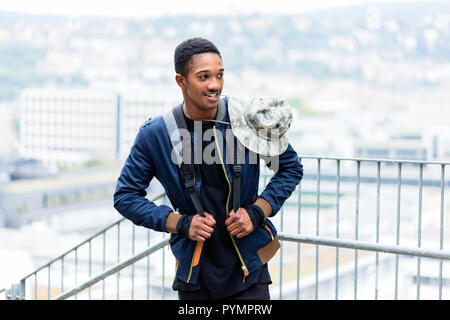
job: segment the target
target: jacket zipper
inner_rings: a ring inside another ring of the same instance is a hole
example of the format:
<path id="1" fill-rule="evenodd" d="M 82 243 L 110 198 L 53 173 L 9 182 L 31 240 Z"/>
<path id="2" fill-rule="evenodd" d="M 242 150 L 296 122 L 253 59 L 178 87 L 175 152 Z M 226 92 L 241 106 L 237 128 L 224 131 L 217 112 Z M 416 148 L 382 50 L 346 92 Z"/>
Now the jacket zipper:
<path id="1" fill-rule="evenodd" d="M 264 226 L 270 235 L 271 237 L 272 242 L 274 239 L 273 234 L 269 227 L 268 227 L 266 223 L 264 223 Z"/>
<path id="2" fill-rule="evenodd" d="M 214 136 L 218 153 L 221 162 L 225 177 L 227 181 L 229 189 L 228 194 L 226 205 L 226 218 L 228 218 L 229 212 L 229 201 L 231 193 L 231 185 L 229 180 L 227 176 L 223 160 L 221 153 L 220 148 L 217 141 L 216 127 L 214 124 L 213 128 Z M 235 241 L 232 235 L 230 234 L 231 239 L 239 258 L 242 265 L 241 269 L 242 269 L 244 274 L 243 277 L 243 281 L 244 283 L 246 278 L 249 274 L 249 273 L 244 261 L 239 250 Z"/>

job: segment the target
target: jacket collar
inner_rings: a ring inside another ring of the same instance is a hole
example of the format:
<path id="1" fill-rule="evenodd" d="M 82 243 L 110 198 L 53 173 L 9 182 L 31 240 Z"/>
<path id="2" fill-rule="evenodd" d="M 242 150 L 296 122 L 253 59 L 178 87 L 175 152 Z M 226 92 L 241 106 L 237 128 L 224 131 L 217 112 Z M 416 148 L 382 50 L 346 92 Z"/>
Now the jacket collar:
<path id="1" fill-rule="evenodd" d="M 218 111 L 216 116 L 216 120 L 223 121 L 225 121 L 226 112 L 226 108 L 225 101 L 226 98 L 221 98 L 220 100 L 219 98 Z"/>

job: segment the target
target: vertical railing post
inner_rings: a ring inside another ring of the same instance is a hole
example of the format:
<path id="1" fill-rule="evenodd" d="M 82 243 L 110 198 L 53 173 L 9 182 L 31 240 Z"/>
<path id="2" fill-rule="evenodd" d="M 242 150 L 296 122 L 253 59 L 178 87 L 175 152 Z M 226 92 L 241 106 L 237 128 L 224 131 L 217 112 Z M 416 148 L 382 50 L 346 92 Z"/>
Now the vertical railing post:
<path id="1" fill-rule="evenodd" d="M 162 249 L 162 266 L 161 285 L 161 289 L 162 293 L 161 294 L 162 300 L 165 300 L 165 251 L 166 250 Z M 165 233 L 163 233 L 163 239 L 165 239 Z"/>
<path id="2" fill-rule="evenodd" d="M 421 162 L 419 165 L 419 191 L 418 202 L 419 200 L 418 207 L 418 240 L 417 238 L 418 244 L 418 248 L 422 247 L 421 246 L 421 242 L 422 212 L 422 205 L 423 173 L 423 165 Z M 420 292 L 421 278 L 420 274 L 421 264 L 421 258 L 417 256 L 417 294 L 416 299 L 419 300 L 420 298 Z"/>
<path id="3" fill-rule="evenodd" d="M 165 251 L 163 247 L 162 252 L 162 300 L 165 300 Z M 166 204 L 168 200 L 167 193 L 163 198 L 163 204 Z M 163 233 L 163 239 L 167 238 L 166 237 L 166 233 Z"/>
<path id="4" fill-rule="evenodd" d="M 21 279 L 20 283 L 19 284 L 19 297 L 21 300 L 25 300 L 26 298 L 26 281 L 25 279 Z"/>
<path id="5" fill-rule="evenodd" d="M 103 251 L 102 256 L 102 270 L 103 272 L 106 268 L 106 235 L 105 230 L 102 235 L 102 247 Z M 105 297 L 105 281 L 103 278 L 102 283 L 102 298 L 104 301 Z"/>
<path id="6" fill-rule="evenodd" d="M 380 174 L 381 168 L 381 162 L 377 160 L 377 194 L 376 215 L 376 243 L 379 243 L 379 235 L 380 213 L 380 184 L 381 176 L 380 178 L 381 172 Z M 375 285 L 375 300 L 378 300 L 378 284 L 379 278 L 378 280 L 379 272 L 379 253 L 377 250 L 376 255 L 376 260 L 375 264 L 376 264 Z"/>
<path id="7" fill-rule="evenodd" d="M 146 260 L 146 276 L 147 284 L 146 282 L 147 294 L 147 300 L 151 299 L 150 298 L 150 263 L 149 256 L 147 256 Z M 150 247 L 150 229 L 147 229 L 147 247 Z"/>
<path id="8" fill-rule="evenodd" d="M 131 282 L 132 280 L 131 286 L 132 284 L 131 293 L 131 300 L 134 300 L 134 282 L 135 270 L 135 266 L 134 263 L 131 267 L 132 269 Z M 136 225 L 132 224 L 132 255 L 136 254 L 135 253 L 135 226 Z"/>
<path id="9" fill-rule="evenodd" d="M 336 192 L 336 237 L 338 240 L 340 236 L 339 232 L 340 214 L 340 160 L 338 159 L 336 164 L 337 166 Z M 335 300 L 338 300 L 339 282 L 339 249 L 340 248 L 336 247 L 336 266 L 335 287 Z"/>
<path id="10" fill-rule="evenodd" d="M 37 274 L 35 271 L 34 276 L 34 300 L 38 300 L 37 293 Z"/>
<path id="11" fill-rule="evenodd" d="M 61 259 L 61 290 L 60 288 L 62 294 L 64 291 L 64 255 Z"/>
<path id="12" fill-rule="evenodd" d="M 298 301 L 300 298 L 300 253 L 301 255 L 300 248 L 300 243 L 297 243 L 297 281 L 296 296 Z M 297 228 L 297 233 L 300 234 L 301 232 L 301 196 L 302 192 L 301 188 L 301 184 L 299 184 L 298 187 L 298 206 L 297 217 L 298 221 Z"/>
<path id="13" fill-rule="evenodd" d="M 397 184 L 397 206 L 396 237 L 396 245 L 398 246 L 400 243 L 400 220 L 401 198 L 401 187 L 402 163 L 400 162 L 398 163 Z M 398 298 L 398 277 L 399 259 L 399 255 L 397 254 L 395 258 L 395 298 L 396 301 Z"/>
<path id="14" fill-rule="evenodd" d="M 51 269 L 51 265 L 48 265 L 48 282 L 47 286 L 48 284 L 47 290 L 48 292 L 47 296 L 48 294 L 48 300 L 52 299 L 51 298 L 51 294 L 50 290 L 51 286 L 50 278 L 51 272 L 50 273 Z"/>
<path id="15" fill-rule="evenodd" d="M 89 279 L 91 279 L 92 273 L 92 254 L 91 249 L 92 251 L 91 244 L 91 239 L 89 242 L 88 251 L 89 249 L 89 254 L 88 269 Z M 89 287 L 88 292 L 88 299 L 91 300 L 91 287 Z"/>
<path id="16" fill-rule="evenodd" d="M 355 216 L 355 240 L 358 241 L 359 235 L 359 203 L 360 181 L 360 169 L 361 165 L 360 160 L 357 160 L 357 174 L 356 191 Z M 357 293 L 358 271 L 358 249 L 355 249 L 354 271 L 354 298 L 356 301 L 357 297 Z"/>
<path id="17" fill-rule="evenodd" d="M 78 283 L 78 248 L 79 247 L 75 248 L 75 287 Z M 75 298 L 76 301 L 78 296 L 77 294 L 76 294 L 74 298 Z"/>
<path id="18" fill-rule="evenodd" d="M 441 181 L 440 186 L 441 190 L 440 199 L 440 250 L 444 250 L 443 249 L 444 223 L 444 201 L 445 203 L 444 197 L 445 191 L 444 193 L 445 187 L 445 166 L 443 163 L 441 166 Z M 442 279 L 443 265 L 443 261 L 442 258 L 439 262 L 439 292 L 438 296 L 439 300 L 442 300 Z"/>
<path id="19" fill-rule="evenodd" d="M 120 222 L 117 226 L 117 263 L 121 262 L 120 261 Z M 116 291 L 117 289 L 116 295 L 116 299 L 119 300 L 120 294 L 119 295 L 120 289 L 120 272 L 121 271 L 117 272 L 117 278 Z"/>
<path id="20" fill-rule="evenodd" d="M 284 244 L 282 239 L 280 242 L 280 262 L 279 271 L 279 299 L 282 300 L 282 288 L 283 280 L 282 282 L 283 268 L 283 246 Z M 283 232 L 284 226 L 284 207 L 281 208 L 280 217 L 280 231 Z"/>
<path id="21" fill-rule="evenodd" d="M 319 236 L 320 216 L 320 193 L 321 171 L 321 160 L 322 159 L 318 158 L 317 167 L 317 174 L 318 178 L 317 178 L 316 211 L 316 236 Z M 319 278 L 319 247 L 317 244 L 315 248 L 316 252 L 316 257 L 315 284 L 315 297 L 316 301 L 318 299 L 319 289 Z"/>

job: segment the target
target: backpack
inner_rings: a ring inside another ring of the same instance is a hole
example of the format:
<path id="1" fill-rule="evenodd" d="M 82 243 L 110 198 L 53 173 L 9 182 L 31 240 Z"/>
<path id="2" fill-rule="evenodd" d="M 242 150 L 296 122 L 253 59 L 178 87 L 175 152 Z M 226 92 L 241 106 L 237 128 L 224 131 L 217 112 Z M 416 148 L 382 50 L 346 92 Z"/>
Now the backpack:
<path id="1" fill-rule="evenodd" d="M 184 180 L 184 185 L 187 190 L 194 205 L 196 211 L 200 216 L 205 217 L 203 207 L 199 197 L 194 187 L 194 179 L 195 175 L 193 157 L 192 146 L 191 139 L 184 139 L 180 144 L 181 136 L 178 130 L 183 129 L 188 130 L 183 111 L 183 103 L 162 115 L 166 126 L 175 152 L 171 152 L 177 159 L 171 159 L 176 161 L 180 173 Z M 237 137 L 233 137 L 234 156 L 232 168 L 233 178 L 233 209 L 236 213 L 240 206 L 241 180 L 242 167 L 237 160 Z M 193 266 L 198 264 L 203 246 L 203 242 L 197 241 L 194 253 L 193 262 Z M 191 156 L 189 163 L 184 163 L 182 155 L 186 154 L 187 151 Z M 218 112 L 225 109 L 222 98 L 219 102 Z M 247 269 L 241 258 L 243 264 L 244 276 L 244 280 L 248 273 Z"/>
<path id="2" fill-rule="evenodd" d="M 199 197 L 194 188 L 194 180 L 195 174 L 193 160 L 193 155 L 191 141 L 187 141 L 184 138 L 182 144 L 179 132 L 174 134 L 173 135 L 174 130 L 184 129 L 187 130 L 187 126 L 183 111 L 183 104 L 180 104 L 165 114 L 163 116 L 169 134 L 171 134 L 170 138 L 175 149 L 177 149 L 174 154 L 177 156 L 177 163 L 179 171 L 184 181 L 184 186 L 187 190 L 194 205 L 196 212 L 204 218 L 204 211 Z M 231 167 L 233 175 L 233 209 L 236 213 L 240 206 L 240 198 L 241 180 L 242 166 L 237 163 L 237 140 L 234 136 L 234 160 Z M 191 161 L 188 163 L 184 162 L 180 154 L 191 154 Z M 182 150 L 179 149 L 181 145 Z"/>

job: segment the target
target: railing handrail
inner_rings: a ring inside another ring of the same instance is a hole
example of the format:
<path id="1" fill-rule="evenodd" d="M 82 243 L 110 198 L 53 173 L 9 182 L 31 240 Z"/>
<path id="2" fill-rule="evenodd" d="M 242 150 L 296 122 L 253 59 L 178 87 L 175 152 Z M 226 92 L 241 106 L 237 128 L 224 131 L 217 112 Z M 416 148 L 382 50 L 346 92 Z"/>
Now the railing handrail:
<path id="1" fill-rule="evenodd" d="M 413 164 L 427 164 L 442 165 L 447 166 L 445 165 L 450 165 L 450 162 L 440 161 L 436 161 L 414 160 L 403 160 L 395 159 L 373 158 L 362 158 L 340 157 L 318 156 L 308 155 L 299 156 L 299 159 L 309 159 L 332 160 L 352 161 L 369 162 L 376 162 L 399 163 L 406 164 L 404 163 Z"/>
<path id="2" fill-rule="evenodd" d="M 404 255 L 419 256 L 429 258 L 450 260 L 450 250 L 436 250 L 402 246 L 398 245 L 392 246 L 376 243 L 331 238 L 296 234 L 277 233 L 280 240 L 301 243 L 306 243 L 351 249 L 355 249 Z M 112 275 L 144 258 L 160 249 L 168 245 L 168 240 L 164 239 L 151 247 L 147 248 L 125 260 L 104 271 L 74 288 L 52 299 L 54 300 L 63 300 L 71 297 Z"/>
<path id="3" fill-rule="evenodd" d="M 22 281 L 30 277 L 36 273 L 48 267 L 64 257 L 69 254 L 73 252 L 79 248 L 83 245 L 93 240 L 97 237 L 103 234 L 110 229 L 124 221 L 125 220 L 124 216 L 96 233 L 65 252 L 57 257 L 51 260 L 45 264 L 38 268 L 21 279 L 21 281 Z M 154 202 L 164 197 L 167 193 L 163 192 L 150 201 Z"/>
<path id="4" fill-rule="evenodd" d="M 279 239 L 281 240 L 294 242 L 328 246 L 350 249 L 355 249 L 367 251 L 371 251 L 388 253 L 405 255 L 418 256 L 428 258 L 450 260 L 450 250 L 421 248 L 398 245 L 388 245 L 370 242 L 341 239 L 317 236 L 313 236 L 300 234 L 294 234 L 278 233 Z"/>
<path id="5" fill-rule="evenodd" d="M 160 241 L 156 244 L 148 248 L 143 250 L 139 253 L 134 255 L 126 260 L 119 263 L 95 276 L 87 281 L 68 291 L 52 299 L 55 300 L 63 300 L 68 298 L 91 286 L 100 281 L 111 275 L 115 274 L 121 270 L 135 263 L 141 259 L 155 252 L 160 249 L 164 248 L 168 243 L 168 238 Z"/>

